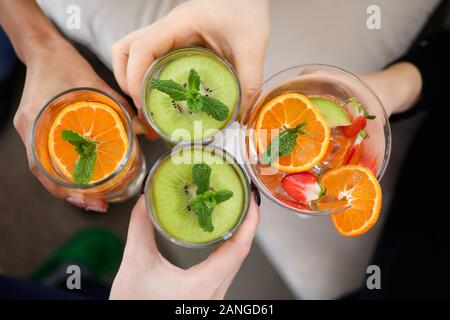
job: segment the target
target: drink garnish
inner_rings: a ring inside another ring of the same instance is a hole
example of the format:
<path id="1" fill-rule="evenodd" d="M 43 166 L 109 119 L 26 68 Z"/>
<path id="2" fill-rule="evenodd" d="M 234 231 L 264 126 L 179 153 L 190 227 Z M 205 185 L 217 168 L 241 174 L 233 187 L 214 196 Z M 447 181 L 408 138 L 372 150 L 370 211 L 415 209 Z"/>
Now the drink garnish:
<path id="1" fill-rule="evenodd" d="M 284 176 L 280 183 L 282 187 L 290 197 L 302 204 L 306 205 L 313 201 L 318 200 L 324 196 L 326 192 L 326 190 L 321 183 L 318 177 L 313 174 L 309 172 L 301 172 L 299 173 L 294 173 Z"/>
<path id="2" fill-rule="evenodd" d="M 72 175 L 73 177 L 73 181 L 79 184 L 87 184 L 92 178 L 94 171 L 95 163 L 97 155 L 96 154 L 96 142 L 92 140 L 85 138 L 74 131 L 70 130 L 62 130 L 62 139 L 67 142 L 71 144 L 75 147 L 75 151 L 80 155 L 75 164 Z"/>
<path id="3" fill-rule="evenodd" d="M 355 108 L 356 108 L 359 115 L 363 115 L 366 119 L 371 120 L 375 119 L 377 117 L 374 115 L 370 115 L 365 107 L 354 97 L 350 98 L 347 102 L 348 103 Z"/>
<path id="4" fill-rule="evenodd" d="M 188 82 L 186 87 L 178 83 L 171 79 L 167 80 L 157 79 L 151 79 L 151 85 L 156 89 L 170 96 L 171 99 L 175 101 L 186 101 L 188 107 L 193 113 L 204 112 L 218 121 L 223 121 L 227 119 L 229 114 L 229 108 L 219 100 L 210 96 L 204 95 L 200 92 L 200 86 L 201 80 L 199 74 L 195 69 L 191 69 L 188 76 Z"/>
<path id="5" fill-rule="evenodd" d="M 369 114 L 366 108 L 353 97 L 346 102 L 355 109 L 356 114 L 353 119 L 351 124 L 346 126 L 342 126 L 342 131 L 347 138 L 353 138 L 359 134 L 359 132 L 365 128 L 367 124 L 367 120 L 372 120 L 377 117 Z"/>
<path id="6" fill-rule="evenodd" d="M 233 192 L 227 189 L 212 190 L 209 188 L 211 169 L 208 165 L 204 163 L 195 164 L 192 169 L 192 174 L 194 183 L 197 187 L 197 195 L 191 198 L 189 202 L 189 206 L 196 214 L 200 226 L 204 231 L 211 232 L 215 229 L 212 223 L 212 212 L 217 205 L 229 199 L 233 196 Z"/>
<path id="7" fill-rule="evenodd" d="M 304 135 L 308 134 L 302 129 L 307 123 L 305 120 L 294 128 L 287 128 L 281 131 L 270 143 L 268 147 L 261 157 L 260 162 L 263 164 L 267 165 L 277 160 L 281 156 L 286 156 L 290 154 L 294 149 L 296 145 L 296 141 L 299 135 Z"/>
<path id="8" fill-rule="evenodd" d="M 197 187 L 197 189 L 196 194 L 199 195 L 205 193 L 209 188 L 209 183 L 210 179 L 211 169 L 207 164 L 201 163 L 200 164 L 196 164 L 193 166 L 192 173 L 194 183 Z"/>

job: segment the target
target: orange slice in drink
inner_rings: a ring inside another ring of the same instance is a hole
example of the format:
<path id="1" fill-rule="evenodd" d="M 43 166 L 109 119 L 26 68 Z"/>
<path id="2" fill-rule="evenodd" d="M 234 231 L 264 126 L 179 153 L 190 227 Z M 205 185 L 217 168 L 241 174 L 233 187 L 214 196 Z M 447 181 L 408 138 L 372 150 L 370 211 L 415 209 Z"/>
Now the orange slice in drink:
<path id="1" fill-rule="evenodd" d="M 351 207 L 339 213 L 331 215 L 332 222 L 340 234 L 344 236 L 357 236 L 366 232 L 374 226 L 379 216 L 382 203 L 382 194 L 380 185 L 376 178 L 370 170 L 364 167 L 357 165 L 348 165 L 328 171 L 321 177 L 321 181 L 326 190 L 326 195 L 318 204 L 319 209 L 324 210 L 337 210 L 346 206 Z"/>
<path id="2" fill-rule="evenodd" d="M 68 178 L 72 180 L 72 173 L 79 155 L 75 150 L 75 147 L 62 139 L 62 132 L 65 130 L 72 130 L 84 137 L 97 142 L 96 153 L 97 155 L 92 180 L 88 183 L 94 183 L 107 177 L 113 173 L 122 162 L 127 152 L 129 143 L 126 131 L 120 118 L 116 111 L 107 105 L 101 103 L 91 102 L 77 102 L 67 106 L 57 115 L 52 124 L 49 132 L 48 145 L 50 157 L 59 172 Z"/>
<path id="3" fill-rule="evenodd" d="M 334 169 L 343 165 L 347 159 L 348 154 L 353 144 L 353 140 L 339 135 L 331 138 L 327 151 L 324 157 L 321 161 L 324 165 Z"/>
<path id="4" fill-rule="evenodd" d="M 306 96 L 296 93 L 286 93 L 272 99 L 263 106 L 256 122 L 255 129 L 259 151 L 260 154 L 264 153 L 271 141 L 283 130 L 287 128 L 293 128 L 304 121 L 306 124 L 302 129 L 307 133 L 304 135 L 299 135 L 296 141 L 296 146 L 290 155 L 280 157 L 272 163 L 275 168 L 284 172 L 300 172 L 309 170 L 317 164 L 325 155 L 329 144 L 330 134 L 330 130 L 327 125 L 324 118 L 318 110 Z"/>

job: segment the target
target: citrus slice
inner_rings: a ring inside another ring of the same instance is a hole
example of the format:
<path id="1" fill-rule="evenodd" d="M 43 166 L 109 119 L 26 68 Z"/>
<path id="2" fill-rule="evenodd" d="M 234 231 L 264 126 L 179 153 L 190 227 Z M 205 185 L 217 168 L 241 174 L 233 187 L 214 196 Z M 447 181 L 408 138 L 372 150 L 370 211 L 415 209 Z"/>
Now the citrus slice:
<path id="1" fill-rule="evenodd" d="M 264 153 L 271 141 L 283 130 L 287 128 L 293 128 L 306 120 L 306 125 L 302 128 L 307 134 L 297 136 L 296 145 L 290 155 L 280 157 L 272 163 L 272 166 L 281 171 L 286 172 L 300 172 L 309 170 L 317 164 L 324 156 L 328 148 L 330 135 L 330 130 L 327 125 L 324 118 L 317 109 L 306 96 L 296 93 L 285 93 L 271 100 L 263 106 L 256 122 L 255 129 L 259 151 L 260 154 Z"/>
<path id="2" fill-rule="evenodd" d="M 380 185 L 376 178 L 370 170 L 364 167 L 357 165 L 348 165 L 328 171 L 321 177 L 321 181 L 326 190 L 326 195 L 318 204 L 319 209 L 324 210 L 337 210 L 346 206 L 351 207 L 339 213 L 331 215 L 332 222 L 340 234 L 344 236 L 357 236 L 366 232 L 374 226 L 379 216 L 382 203 L 382 194 Z"/>
<path id="3" fill-rule="evenodd" d="M 55 118 L 50 128 L 48 140 L 49 156 L 59 172 L 66 177 L 72 180 L 72 173 L 79 155 L 75 150 L 75 147 L 62 139 L 62 132 L 65 130 L 72 130 L 84 137 L 97 142 L 96 153 L 97 154 L 93 176 L 90 183 L 94 183 L 107 177 L 113 173 L 122 162 L 127 152 L 129 143 L 126 131 L 120 118 L 116 111 L 107 105 L 101 103 L 91 102 L 76 102 L 65 107 Z"/>
<path id="4" fill-rule="evenodd" d="M 327 151 L 324 157 L 321 161 L 322 164 L 331 168 L 336 168 L 342 166 L 346 161 L 349 152 L 353 144 L 353 140 L 345 137 L 345 136 L 338 135 L 331 138 Z M 354 164 L 358 162 L 356 161 L 351 163 Z"/>

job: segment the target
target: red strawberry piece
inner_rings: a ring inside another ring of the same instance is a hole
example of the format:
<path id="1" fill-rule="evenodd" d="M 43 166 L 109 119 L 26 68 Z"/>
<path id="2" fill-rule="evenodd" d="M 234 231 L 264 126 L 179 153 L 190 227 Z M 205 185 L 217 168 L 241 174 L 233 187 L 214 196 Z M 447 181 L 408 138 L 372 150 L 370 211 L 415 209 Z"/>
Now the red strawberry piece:
<path id="1" fill-rule="evenodd" d="M 348 138 L 352 138 L 356 136 L 360 131 L 364 129 L 367 123 L 367 122 L 366 118 L 362 115 L 357 115 L 353 120 L 351 125 L 342 127 L 343 134 Z"/>
<path id="2" fill-rule="evenodd" d="M 290 197 L 299 202 L 305 204 L 311 201 L 319 199 L 325 193 L 325 189 L 323 187 L 320 183 L 317 177 L 311 173 L 307 172 L 303 172 L 299 173 L 295 173 L 286 175 L 281 181 L 281 185 L 282 187 Z"/>
<path id="3" fill-rule="evenodd" d="M 358 134 L 358 135 L 353 144 L 347 156 L 347 161 L 346 159 L 345 164 L 349 164 L 352 160 L 355 155 L 356 155 L 358 151 L 361 147 L 362 143 L 367 136 L 367 133 L 363 130 L 361 130 Z"/>
<path id="4" fill-rule="evenodd" d="M 373 115 L 370 115 L 365 107 L 354 98 L 350 98 L 347 103 L 348 103 L 349 107 L 353 109 L 353 114 L 355 115 L 352 121 L 352 124 L 348 126 L 342 126 L 342 130 L 344 134 L 347 138 L 352 138 L 356 136 L 359 132 L 365 128 L 368 120 L 372 120 L 377 117 Z"/>

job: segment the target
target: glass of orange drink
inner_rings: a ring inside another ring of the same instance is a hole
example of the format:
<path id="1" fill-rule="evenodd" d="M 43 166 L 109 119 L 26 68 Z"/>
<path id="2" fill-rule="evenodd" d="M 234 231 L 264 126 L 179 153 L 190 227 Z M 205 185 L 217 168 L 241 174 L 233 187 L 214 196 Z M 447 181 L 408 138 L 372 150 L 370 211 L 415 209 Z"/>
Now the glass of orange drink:
<path id="1" fill-rule="evenodd" d="M 93 88 L 74 88 L 63 92 L 53 98 L 43 107 L 34 124 L 32 135 L 32 152 L 39 169 L 50 179 L 62 188 L 67 189 L 70 194 L 78 194 L 113 202 L 122 201 L 136 194 L 140 189 L 145 175 L 146 165 L 136 137 L 134 133 L 130 116 L 125 107 L 115 98 L 100 90 Z"/>
<path id="2" fill-rule="evenodd" d="M 301 214 L 310 215 L 330 215 L 334 225 L 339 233 L 345 236 L 355 236 L 365 233 L 376 223 L 381 209 L 382 195 L 379 181 L 383 176 L 389 159 L 391 144 L 391 134 L 387 115 L 380 101 L 371 89 L 360 79 L 347 71 L 328 65 L 311 64 L 292 67 L 282 71 L 269 78 L 258 91 L 253 107 L 241 121 L 244 131 L 242 146 L 242 153 L 246 169 L 255 185 L 270 199 L 280 205 Z"/>

